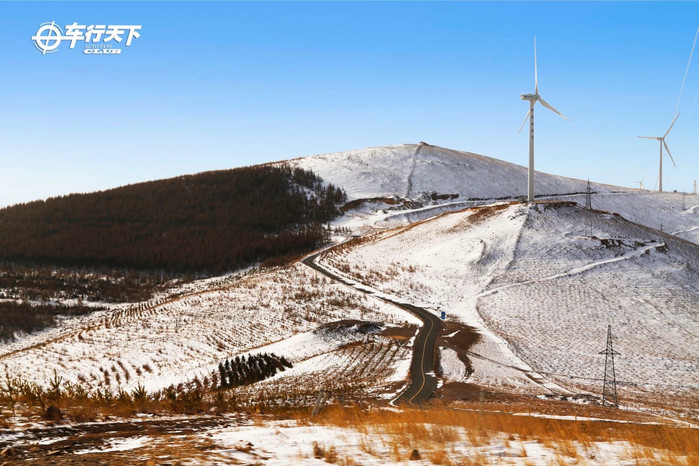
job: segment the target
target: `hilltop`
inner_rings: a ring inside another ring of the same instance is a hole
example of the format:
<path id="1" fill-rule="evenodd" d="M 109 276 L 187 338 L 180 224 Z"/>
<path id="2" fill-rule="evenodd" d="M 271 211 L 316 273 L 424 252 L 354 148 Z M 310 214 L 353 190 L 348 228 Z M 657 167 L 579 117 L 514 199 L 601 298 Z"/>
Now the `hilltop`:
<path id="1" fill-rule="evenodd" d="M 525 196 L 527 183 L 527 168 L 497 159 L 472 153 L 444 148 L 424 143 L 369 148 L 331 154 L 323 154 L 289 160 L 292 165 L 312 170 L 324 179 L 329 180 L 345 189 L 349 199 L 355 199 L 397 195 L 407 198 L 417 198 L 424 194 L 459 194 L 461 199 L 484 199 Z M 578 193 L 585 192 L 587 181 L 537 172 L 537 193 L 544 195 Z M 608 192 L 619 188 L 613 186 L 594 184 L 594 190 L 601 192 Z"/>
<path id="2" fill-rule="evenodd" d="M 424 143 L 369 148 L 338 153 L 317 155 L 293 159 L 285 163 L 311 170 L 327 181 L 343 187 L 355 205 L 361 205 L 362 200 L 374 200 L 374 210 L 390 209 L 395 213 L 404 204 L 411 207 L 441 204 L 440 208 L 411 214 L 411 221 L 449 209 L 455 209 L 500 200 L 515 200 L 526 195 L 527 167 L 472 153 L 444 148 Z M 699 243 L 699 197 L 677 193 L 662 193 L 597 183 L 591 180 L 592 208 L 619 214 L 632 221 Z M 586 180 L 569 178 L 536 171 L 536 198 L 570 200 L 585 206 Z M 366 224 L 367 220 L 360 220 L 358 224 Z"/>

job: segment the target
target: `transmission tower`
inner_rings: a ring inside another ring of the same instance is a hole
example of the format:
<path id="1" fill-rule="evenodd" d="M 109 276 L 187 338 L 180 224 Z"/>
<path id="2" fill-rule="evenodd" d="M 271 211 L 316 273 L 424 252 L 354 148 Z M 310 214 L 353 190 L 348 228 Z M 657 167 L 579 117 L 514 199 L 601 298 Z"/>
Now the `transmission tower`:
<path id="1" fill-rule="evenodd" d="M 593 209 L 592 208 L 591 201 L 591 187 L 589 179 L 588 180 L 587 184 L 586 197 L 586 203 L 585 208 L 589 210 Z"/>
<path id="2" fill-rule="evenodd" d="M 614 355 L 619 355 L 621 354 L 613 350 L 611 325 L 608 325 L 607 342 L 605 350 L 598 354 L 605 354 L 605 368 L 604 379 L 603 396 L 602 400 L 603 404 L 610 404 L 615 407 L 618 407 L 617 393 L 615 372 L 614 359 Z"/>

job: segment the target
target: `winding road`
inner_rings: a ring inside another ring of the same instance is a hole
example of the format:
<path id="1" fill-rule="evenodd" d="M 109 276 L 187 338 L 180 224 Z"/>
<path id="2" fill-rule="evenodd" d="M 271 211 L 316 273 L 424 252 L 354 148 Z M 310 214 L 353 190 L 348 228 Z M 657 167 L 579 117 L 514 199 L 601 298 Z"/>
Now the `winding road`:
<path id="1" fill-rule="evenodd" d="M 407 389 L 394 400 L 395 403 L 405 403 L 416 406 L 426 402 L 430 399 L 437 387 L 437 380 L 434 372 L 435 350 L 436 339 L 442 329 L 442 323 L 439 317 L 425 309 L 409 304 L 397 302 L 384 297 L 373 295 L 377 298 L 394 305 L 413 314 L 423 321 L 423 325 L 419 330 L 413 344 L 413 354 L 410 369 L 410 384 Z M 368 294 L 374 294 L 373 292 L 354 287 L 352 283 L 314 262 L 325 251 L 320 251 L 305 258 L 301 261 L 307 266 L 323 274 L 336 281 Z"/>

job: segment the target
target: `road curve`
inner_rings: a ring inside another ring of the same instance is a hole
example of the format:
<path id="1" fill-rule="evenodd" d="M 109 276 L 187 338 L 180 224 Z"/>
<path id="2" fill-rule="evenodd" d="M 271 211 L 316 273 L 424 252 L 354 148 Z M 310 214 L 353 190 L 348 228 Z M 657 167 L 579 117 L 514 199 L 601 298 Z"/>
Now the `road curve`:
<path id="1" fill-rule="evenodd" d="M 440 318 L 425 309 L 409 304 L 397 302 L 386 298 L 375 296 L 379 299 L 392 304 L 413 314 L 423 321 L 423 325 L 419 330 L 413 345 L 413 354 L 410 369 L 410 384 L 406 390 L 393 401 L 397 403 L 405 403 L 416 406 L 429 400 L 437 387 L 437 380 L 434 372 L 435 348 L 436 340 L 442 328 L 442 322 Z M 324 250 L 304 258 L 302 262 L 309 267 L 327 276 L 348 286 L 353 286 L 348 281 L 315 263 L 315 259 L 321 255 Z M 356 288 L 355 289 L 372 295 L 372 292 Z"/>

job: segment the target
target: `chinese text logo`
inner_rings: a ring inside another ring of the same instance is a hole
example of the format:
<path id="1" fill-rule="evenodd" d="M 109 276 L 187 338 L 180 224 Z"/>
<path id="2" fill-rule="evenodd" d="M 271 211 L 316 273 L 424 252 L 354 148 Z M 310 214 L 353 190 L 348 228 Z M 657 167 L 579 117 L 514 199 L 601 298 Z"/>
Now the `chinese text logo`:
<path id="1" fill-rule="evenodd" d="M 140 37 L 139 31 L 143 27 L 139 25 L 80 25 L 75 22 L 65 26 L 65 32 L 53 21 L 49 23 L 43 23 L 31 39 L 38 50 L 44 54 L 55 53 L 63 41 L 70 42 L 70 49 L 74 49 L 77 42 L 83 42 L 85 46 L 84 53 L 97 55 L 120 54 L 122 49 L 114 47 L 125 40 L 124 45 L 129 48 L 133 40 Z"/>

